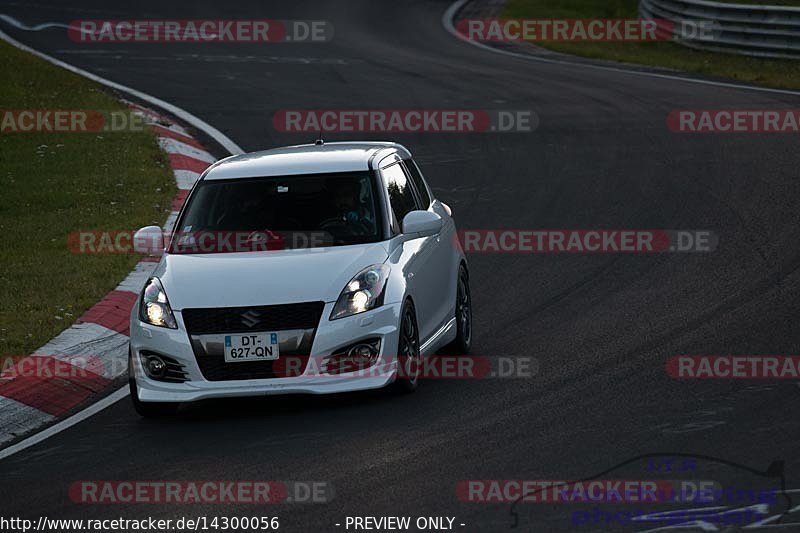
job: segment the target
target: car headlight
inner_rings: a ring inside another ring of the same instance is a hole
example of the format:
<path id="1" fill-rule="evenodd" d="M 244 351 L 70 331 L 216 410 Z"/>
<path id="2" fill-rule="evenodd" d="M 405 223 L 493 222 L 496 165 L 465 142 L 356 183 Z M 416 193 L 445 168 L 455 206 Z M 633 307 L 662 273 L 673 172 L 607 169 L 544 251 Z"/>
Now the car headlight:
<path id="1" fill-rule="evenodd" d="M 383 264 L 376 264 L 368 267 L 358 273 L 343 289 L 334 307 L 330 317 L 331 320 L 345 317 L 364 312 L 382 305 L 386 284 L 390 271 L 390 266 Z"/>
<path id="2" fill-rule="evenodd" d="M 142 321 L 155 326 L 165 327 L 173 329 L 177 329 L 177 324 L 162 286 L 158 278 L 153 278 L 149 279 L 142 293 L 140 302 L 139 317 Z"/>

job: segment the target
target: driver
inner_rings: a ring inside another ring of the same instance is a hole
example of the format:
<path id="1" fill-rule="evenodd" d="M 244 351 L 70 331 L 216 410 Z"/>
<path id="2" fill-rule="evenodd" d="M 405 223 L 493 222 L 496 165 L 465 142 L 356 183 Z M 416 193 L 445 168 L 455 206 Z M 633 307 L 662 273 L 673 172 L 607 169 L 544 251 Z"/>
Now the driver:
<path id="1" fill-rule="evenodd" d="M 337 180 L 333 181 L 333 191 L 334 203 L 336 207 L 336 214 L 334 218 L 338 219 L 347 224 L 364 229 L 368 228 L 370 229 L 374 228 L 374 220 L 373 213 L 365 207 L 361 201 L 361 182 L 348 179 L 346 180 Z"/>

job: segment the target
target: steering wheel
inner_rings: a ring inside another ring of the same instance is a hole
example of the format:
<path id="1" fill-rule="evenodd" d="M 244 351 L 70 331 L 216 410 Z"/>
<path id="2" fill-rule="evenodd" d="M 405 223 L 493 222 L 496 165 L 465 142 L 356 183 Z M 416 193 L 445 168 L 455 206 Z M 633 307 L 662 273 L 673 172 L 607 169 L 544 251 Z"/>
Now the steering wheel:
<path id="1" fill-rule="evenodd" d="M 331 217 L 320 222 L 319 227 L 322 229 L 334 228 L 337 227 L 346 228 L 350 225 L 339 217 Z"/>
<path id="2" fill-rule="evenodd" d="M 328 230 L 337 236 L 344 236 L 348 237 L 369 235 L 373 231 L 368 224 L 362 221 L 354 222 L 345 221 L 338 217 L 333 217 L 322 221 L 319 225 L 320 229 Z"/>

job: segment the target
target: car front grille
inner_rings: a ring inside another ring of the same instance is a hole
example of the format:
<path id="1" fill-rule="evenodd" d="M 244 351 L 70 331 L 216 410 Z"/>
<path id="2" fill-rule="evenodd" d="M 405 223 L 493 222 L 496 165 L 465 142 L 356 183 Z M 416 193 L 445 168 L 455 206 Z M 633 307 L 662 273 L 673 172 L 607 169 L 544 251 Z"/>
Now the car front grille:
<path id="1" fill-rule="evenodd" d="M 182 313 L 184 322 L 190 335 L 195 334 L 226 333 L 269 332 L 284 330 L 317 328 L 325 302 L 305 302 L 303 303 L 251 307 L 203 308 L 184 309 Z"/>
<path id="2" fill-rule="evenodd" d="M 253 307 L 184 309 L 182 314 L 198 365 L 206 380 L 219 381 L 292 377 L 302 375 L 308 362 L 314 336 L 324 308 L 324 302 L 308 302 L 293 304 Z M 257 361 L 229 362 L 224 361 L 223 340 L 225 333 L 278 332 L 291 332 L 292 338 L 281 342 L 279 359 L 272 361 Z"/>

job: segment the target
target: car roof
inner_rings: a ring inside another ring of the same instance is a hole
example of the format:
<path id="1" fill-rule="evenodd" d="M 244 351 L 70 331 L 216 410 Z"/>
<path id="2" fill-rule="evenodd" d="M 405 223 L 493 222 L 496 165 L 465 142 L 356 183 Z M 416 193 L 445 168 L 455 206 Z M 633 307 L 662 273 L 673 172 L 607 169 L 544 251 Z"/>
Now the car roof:
<path id="1" fill-rule="evenodd" d="M 400 144 L 389 142 L 328 142 L 321 144 L 307 144 L 290 146 L 232 156 L 221 161 L 211 167 L 204 176 L 203 180 L 213 180 L 257 177 L 301 175 L 323 173 L 361 171 L 369 170 L 377 155 L 383 156 L 397 153 L 402 158 L 411 158 L 410 152 Z"/>

